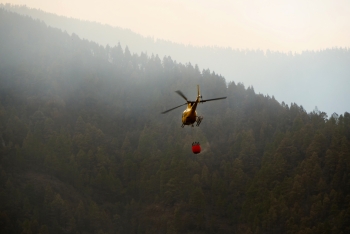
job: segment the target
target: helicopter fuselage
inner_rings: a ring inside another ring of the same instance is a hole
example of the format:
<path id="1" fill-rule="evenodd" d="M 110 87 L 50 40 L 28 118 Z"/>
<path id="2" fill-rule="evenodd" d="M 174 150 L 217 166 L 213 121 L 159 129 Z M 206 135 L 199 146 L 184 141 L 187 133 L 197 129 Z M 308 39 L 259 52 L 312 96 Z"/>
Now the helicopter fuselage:
<path id="1" fill-rule="evenodd" d="M 186 110 L 183 112 L 182 117 L 182 121 L 183 125 L 193 125 L 197 120 L 197 114 L 196 109 L 197 105 L 199 102 L 199 97 L 196 98 L 198 99 L 194 102 L 192 102 L 188 103 Z"/>

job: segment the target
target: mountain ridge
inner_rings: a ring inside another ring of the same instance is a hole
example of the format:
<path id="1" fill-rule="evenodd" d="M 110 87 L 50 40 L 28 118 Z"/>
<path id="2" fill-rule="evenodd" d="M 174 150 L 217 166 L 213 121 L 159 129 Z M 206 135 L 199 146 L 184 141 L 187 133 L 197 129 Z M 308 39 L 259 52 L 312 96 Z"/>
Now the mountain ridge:
<path id="1" fill-rule="evenodd" d="M 253 87 L 245 87 L 242 83 L 226 82 L 225 78 L 209 70 L 200 71 L 198 66 L 178 63 L 168 57 L 131 54 L 127 48 L 102 46 L 56 29 L 36 20 L 0 9 L 0 135 L 2 139 L 0 150 L 0 232 L 5 233 L 246 233 L 349 233 L 350 181 L 350 113 L 334 114 L 328 119 L 326 113 L 317 110 L 308 113 L 301 105 L 280 103 L 273 97 L 255 93 Z M 205 98 L 228 96 L 225 100 L 201 104 L 196 111 L 205 117 L 199 128 L 181 128 L 181 109 L 161 116 L 162 111 L 183 101 L 173 90 L 181 90 L 189 97 L 195 96 L 198 83 Z M 207 152 L 195 155 L 191 151 L 192 141 L 199 141 Z"/>
<path id="2" fill-rule="evenodd" d="M 185 64 L 189 63 L 198 65 L 200 69 L 209 69 L 225 77 L 228 82 L 233 80 L 243 83 L 247 86 L 253 86 L 257 93 L 273 95 L 279 102 L 303 104 L 304 108 L 310 112 L 317 108 L 326 112 L 329 116 L 334 113 L 342 113 L 350 110 L 350 104 L 344 100 L 350 99 L 350 95 L 345 88 L 349 86 L 350 69 L 347 65 L 350 60 L 350 48 L 333 48 L 317 51 L 304 51 L 300 54 L 294 53 L 283 53 L 276 51 L 268 51 L 211 47 L 197 47 L 178 44 L 167 41 L 144 37 L 129 30 L 100 24 L 95 22 L 90 22 L 72 19 L 21 6 L 2 5 L 3 8 L 40 19 L 49 25 L 65 30 L 70 34 L 74 33 L 81 37 L 98 43 L 104 46 L 118 46 L 119 42 L 123 47 L 127 46 L 131 53 L 157 55 L 161 58 L 171 56 L 173 60 Z"/>

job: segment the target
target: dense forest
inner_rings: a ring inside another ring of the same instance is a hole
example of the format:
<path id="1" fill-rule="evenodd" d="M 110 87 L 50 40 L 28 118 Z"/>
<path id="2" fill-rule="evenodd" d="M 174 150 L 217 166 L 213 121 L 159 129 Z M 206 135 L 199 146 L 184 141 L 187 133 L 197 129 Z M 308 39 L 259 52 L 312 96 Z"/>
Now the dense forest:
<path id="1" fill-rule="evenodd" d="M 256 93 L 261 93 L 265 95 L 273 95 L 278 102 L 295 103 L 302 104 L 304 109 L 308 112 L 314 110 L 316 106 L 330 116 L 334 113 L 343 113 L 350 110 L 350 94 L 347 89 L 350 85 L 350 49 L 333 47 L 315 51 L 286 52 L 255 49 L 244 49 L 234 47 L 223 48 L 216 46 L 197 47 L 192 45 L 185 45 L 159 39 L 142 36 L 127 29 L 81 20 L 60 16 L 36 9 L 32 9 L 25 6 L 5 5 L 0 5 L 0 7 L 23 15 L 27 15 L 43 21 L 49 26 L 65 31 L 70 35 L 74 33 L 83 39 L 94 41 L 101 45 L 115 47 L 119 42 L 122 47 L 128 46 L 131 53 L 140 53 L 158 54 L 160 58 L 171 56 L 172 60 L 184 64 L 188 63 L 197 64 L 200 70 L 209 68 L 224 76 L 227 82 L 233 81 L 244 84 L 249 87 L 253 85 Z"/>
<path id="2" fill-rule="evenodd" d="M 103 46 L 48 26 L 42 22 L 0 9 L 0 233 L 301 233 L 350 233 L 350 113 L 328 115 L 318 110 L 308 112 L 296 104 L 279 103 L 273 96 L 257 94 L 252 86 L 247 87 L 234 81 L 226 82 L 225 78 L 208 69 L 200 71 L 197 65 L 178 63 L 168 56 L 160 59 L 158 55 L 144 53 L 132 54 L 127 46 Z M 196 84 L 200 85 L 204 100 L 227 95 L 227 100 L 200 104 L 197 112 L 205 117 L 199 127 L 181 127 L 181 107 L 163 116 L 160 112 L 184 102 L 174 91 L 181 90 L 191 99 L 196 96 Z M 202 152 L 197 155 L 191 153 L 191 144 L 194 140 L 202 144 Z"/>

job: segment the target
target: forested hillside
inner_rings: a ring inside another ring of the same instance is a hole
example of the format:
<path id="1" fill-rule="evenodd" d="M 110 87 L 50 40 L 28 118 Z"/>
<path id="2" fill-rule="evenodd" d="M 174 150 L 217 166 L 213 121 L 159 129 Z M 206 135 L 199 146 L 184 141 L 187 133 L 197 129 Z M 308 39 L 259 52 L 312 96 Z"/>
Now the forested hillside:
<path id="1" fill-rule="evenodd" d="M 287 104 L 277 102 L 274 97 L 255 93 L 254 88 L 232 81 L 227 84 L 223 77 L 208 69 L 200 71 L 197 65 L 176 63 L 171 57 L 160 58 L 156 55 L 132 54 L 127 46 L 105 47 L 66 33 L 31 18 L 0 10 L 0 233 L 7 233 L 350 233 L 350 113 L 329 116 L 317 110 L 309 113 L 295 103 Z M 205 117 L 199 128 L 181 128 L 181 108 L 165 115 L 159 113 L 184 101 L 173 91 L 182 90 L 191 100 L 195 97 L 197 83 L 201 87 L 204 100 L 227 95 L 227 100 L 200 104 L 197 112 Z M 202 143 L 202 153 L 195 155 L 190 151 L 193 140 Z"/>
<path id="2" fill-rule="evenodd" d="M 197 64 L 200 70 L 208 68 L 225 77 L 227 82 L 233 81 L 245 84 L 247 86 L 254 86 L 256 93 L 273 96 L 280 102 L 296 103 L 309 112 L 317 108 L 331 116 L 335 112 L 340 114 L 350 110 L 350 93 L 348 89 L 350 85 L 350 49 L 333 47 L 315 51 L 292 51 L 288 52 L 241 48 L 236 48 L 233 43 L 232 48 L 222 48 L 215 46 L 196 47 L 148 37 L 144 37 L 127 29 L 105 25 L 99 23 L 69 18 L 26 7 L 7 4 L 0 7 L 44 21 L 48 25 L 66 31 L 69 35 L 73 33 L 84 39 L 90 40 L 104 46 L 109 45 L 113 47 L 120 43 L 122 47 L 129 46 L 131 53 L 141 54 L 141 52 L 151 54 L 158 54 L 161 59 L 165 56 L 171 56 L 172 60 L 185 64 L 189 62 Z"/>

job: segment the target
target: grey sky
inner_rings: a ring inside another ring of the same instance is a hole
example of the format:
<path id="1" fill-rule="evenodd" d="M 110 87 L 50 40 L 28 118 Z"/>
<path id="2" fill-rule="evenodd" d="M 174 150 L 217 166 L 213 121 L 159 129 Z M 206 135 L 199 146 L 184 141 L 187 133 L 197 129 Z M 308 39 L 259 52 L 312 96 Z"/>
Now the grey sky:
<path id="1" fill-rule="evenodd" d="M 74 18 L 102 23 L 129 29 L 144 36 L 149 36 L 184 44 L 189 44 L 197 46 L 216 46 L 243 49 L 255 49 L 300 52 L 304 50 L 316 50 L 337 47 L 350 47 L 350 1 L 346 0 L 295 0 L 291 1 L 277 0 L 260 1 L 256 0 L 238 0 L 234 1 L 220 0 L 115 0 L 0 0 L 0 3 L 8 3 L 36 8 L 49 12 Z"/>

